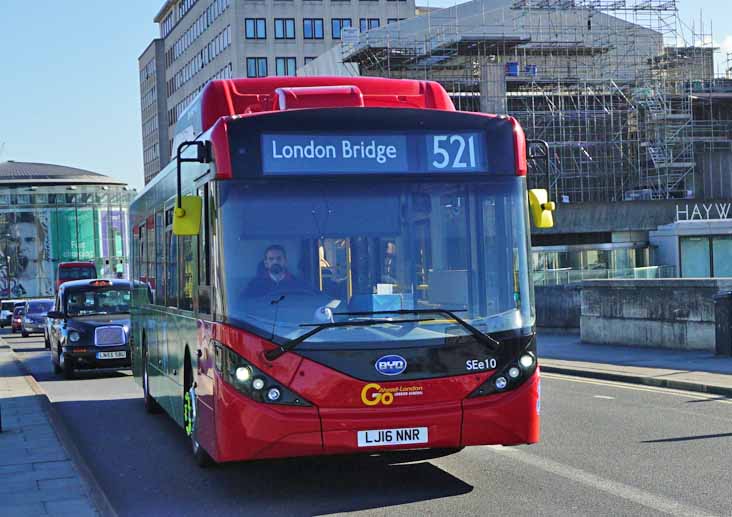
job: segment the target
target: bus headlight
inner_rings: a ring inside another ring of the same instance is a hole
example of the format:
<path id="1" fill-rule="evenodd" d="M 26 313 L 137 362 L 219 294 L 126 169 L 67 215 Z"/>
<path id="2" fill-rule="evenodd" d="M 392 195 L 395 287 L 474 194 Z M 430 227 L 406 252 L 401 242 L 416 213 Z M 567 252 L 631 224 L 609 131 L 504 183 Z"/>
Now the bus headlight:
<path id="1" fill-rule="evenodd" d="M 252 383 L 252 387 L 256 390 L 260 390 L 264 388 L 265 384 L 264 380 L 258 377 L 258 378 L 253 379 Z"/>
<path id="2" fill-rule="evenodd" d="M 251 370 L 245 366 L 241 366 L 236 369 L 235 374 L 237 381 L 243 383 L 247 381 L 251 378 Z"/>
<path id="3" fill-rule="evenodd" d="M 276 387 L 272 387 L 274 388 L 269 389 L 267 393 L 267 397 L 270 401 L 274 402 L 280 399 L 281 393 L 279 389 Z"/>
<path id="4" fill-rule="evenodd" d="M 216 370 L 221 376 L 225 382 L 233 387 L 238 391 L 253 400 L 263 403 L 303 406 L 311 406 L 310 403 L 294 392 L 284 387 L 278 382 L 265 374 L 237 353 L 220 343 L 214 343 L 216 360 L 215 364 Z"/>
<path id="5" fill-rule="evenodd" d="M 520 359 L 519 362 L 522 367 L 526 369 L 530 368 L 533 364 L 534 363 L 534 359 L 532 355 L 528 354 L 523 354 Z"/>
<path id="6" fill-rule="evenodd" d="M 468 396 L 468 398 L 480 397 L 509 391 L 518 387 L 531 377 L 536 370 L 537 364 L 536 357 L 534 353 L 534 342 L 532 340 L 519 350 L 511 354 L 499 364 L 494 374 L 492 375 Z"/>

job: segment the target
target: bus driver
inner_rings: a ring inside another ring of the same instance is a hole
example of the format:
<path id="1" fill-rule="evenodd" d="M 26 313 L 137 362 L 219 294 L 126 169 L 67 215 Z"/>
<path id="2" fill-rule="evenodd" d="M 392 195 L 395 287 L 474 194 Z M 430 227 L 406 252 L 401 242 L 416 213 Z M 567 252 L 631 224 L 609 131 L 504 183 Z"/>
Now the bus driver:
<path id="1" fill-rule="evenodd" d="M 263 263 L 264 269 L 253 279 L 249 283 L 245 292 L 245 296 L 254 297 L 265 296 L 273 292 L 293 290 L 299 291 L 307 288 L 302 281 L 295 278 L 287 269 L 287 258 L 285 250 L 281 245 L 273 244 L 266 248 L 264 255 Z"/>

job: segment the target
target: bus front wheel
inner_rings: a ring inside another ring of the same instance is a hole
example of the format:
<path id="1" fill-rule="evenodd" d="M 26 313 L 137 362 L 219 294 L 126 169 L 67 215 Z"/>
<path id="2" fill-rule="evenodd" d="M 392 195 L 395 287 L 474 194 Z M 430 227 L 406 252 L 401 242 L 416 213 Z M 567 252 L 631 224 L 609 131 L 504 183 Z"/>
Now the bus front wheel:
<path id="1" fill-rule="evenodd" d="M 187 357 L 185 365 L 184 378 L 183 413 L 184 419 L 184 429 L 190 440 L 192 453 L 195 461 L 199 467 L 207 467 L 215 463 L 211 457 L 199 443 L 197 437 L 197 413 L 195 384 L 193 381 L 192 369 L 189 356 Z"/>

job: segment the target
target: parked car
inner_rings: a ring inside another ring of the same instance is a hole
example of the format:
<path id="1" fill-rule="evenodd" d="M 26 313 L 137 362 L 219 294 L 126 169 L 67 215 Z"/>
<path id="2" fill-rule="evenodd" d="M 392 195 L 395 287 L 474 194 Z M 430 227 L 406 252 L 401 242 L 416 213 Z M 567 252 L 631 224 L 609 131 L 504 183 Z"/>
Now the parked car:
<path id="1" fill-rule="evenodd" d="M 11 300 L 6 300 L 1 302 L 0 307 L 0 328 L 11 325 L 11 320 L 13 312 L 15 305 L 15 301 Z"/>
<path id="2" fill-rule="evenodd" d="M 73 378 L 76 371 L 82 369 L 131 367 L 129 343 L 129 306 L 131 294 L 131 282 L 127 280 L 111 279 L 74 280 L 60 285 L 53 311 L 48 312 L 48 335 L 52 363 L 55 372 L 64 374 L 67 379 Z"/>
<path id="3" fill-rule="evenodd" d="M 62 283 L 69 281 L 83 279 L 95 279 L 97 276 L 97 271 L 95 263 L 90 261 L 83 261 L 79 262 L 63 262 L 58 265 L 56 285 L 55 287 L 57 292 Z"/>
<path id="4" fill-rule="evenodd" d="M 21 332 L 22 336 L 25 337 L 32 333 L 44 333 L 47 312 L 53 308 L 53 300 L 47 299 L 40 299 L 38 300 L 30 300 L 26 302 L 24 309 L 25 314 L 22 321 Z"/>
<path id="5" fill-rule="evenodd" d="M 22 324 L 22 320 L 24 316 L 24 306 L 20 305 L 15 307 L 13 312 L 11 324 L 11 328 L 12 334 L 19 330 L 21 330 Z"/>

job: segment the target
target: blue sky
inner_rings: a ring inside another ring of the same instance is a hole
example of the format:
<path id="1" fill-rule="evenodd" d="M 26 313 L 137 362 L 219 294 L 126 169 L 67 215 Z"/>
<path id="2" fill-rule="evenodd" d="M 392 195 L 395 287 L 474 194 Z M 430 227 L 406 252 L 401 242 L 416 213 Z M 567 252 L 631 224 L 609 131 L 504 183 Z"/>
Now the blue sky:
<path id="1" fill-rule="evenodd" d="M 143 184 L 138 68 L 137 58 L 158 32 L 152 20 L 164 0 L 125 0 L 118 2 L 91 0 L 0 0 L 0 47 L 3 51 L 0 78 L 0 161 L 9 160 L 52 163 L 78 167 L 120 178 L 139 190 Z M 714 42 L 726 52 L 732 52 L 732 15 L 729 0 L 679 0 L 681 18 L 699 26 L 700 8 L 709 30 L 709 21 L 713 20 Z M 444 7 L 457 3 L 450 0 L 418 0 L 417 4 Z"/>

